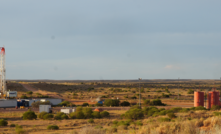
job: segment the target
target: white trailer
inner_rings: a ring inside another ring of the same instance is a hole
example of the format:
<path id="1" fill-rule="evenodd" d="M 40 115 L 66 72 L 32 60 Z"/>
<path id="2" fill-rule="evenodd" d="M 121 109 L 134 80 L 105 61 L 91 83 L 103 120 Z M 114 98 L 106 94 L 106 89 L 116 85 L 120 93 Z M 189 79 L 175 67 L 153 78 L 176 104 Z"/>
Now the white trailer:
<path id="1" fill-rule="evenodd" d="M 17 100 L 15 99 L 5 100 L 7 99 L 0 99 L 0 108 L 14 107 L 18 106 L 17 105 Z"/>
<path id="2" fill-rule="evenodd" d="M 62 112 L 66 114 L 69 114 L 76 111 L 76 108 L 64 108 L 60 110 Z"/>
<path id="3" fill-rule="evenodd" d="M 51 105 L 39 105 L 39 112 L 43 112 L 44 111 L 48 113 L 51 111 Z"/>

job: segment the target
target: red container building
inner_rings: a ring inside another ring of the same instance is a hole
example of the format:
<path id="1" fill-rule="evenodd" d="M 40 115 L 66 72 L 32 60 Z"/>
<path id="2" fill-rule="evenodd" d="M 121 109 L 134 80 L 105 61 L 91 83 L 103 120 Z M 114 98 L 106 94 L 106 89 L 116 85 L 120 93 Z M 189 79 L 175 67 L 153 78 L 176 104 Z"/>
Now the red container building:
<path id="1" fill-rule="evenodd" d="M 203 106 L 204 106 L 204 92 L 194 92 L 194 107 Z"/>
<path id="2" fill-rule="evenodd" d="M 214 105 L 219 105 L 219 92 L 217 91 L 212 91 L 208 93 L 211 94 L 211 107 Z"/>

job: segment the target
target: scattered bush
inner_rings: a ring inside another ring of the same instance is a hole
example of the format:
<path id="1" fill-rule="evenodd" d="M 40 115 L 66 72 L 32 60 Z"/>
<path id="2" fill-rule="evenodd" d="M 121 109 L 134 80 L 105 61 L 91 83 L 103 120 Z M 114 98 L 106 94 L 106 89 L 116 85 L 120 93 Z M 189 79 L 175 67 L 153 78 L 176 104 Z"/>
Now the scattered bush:
<path id="1" fill-rule="evenodd" d="M 71 103 L 67 101 L 64 101 L 60 103 L 57 105 L 64 106 L 70 106 L 71 104 Z"/>
<path id="2" fill-rule="evenodd" d="M 130 103 L 128 101 L 124 101 L 119 105 L 124 106 L 130 106 Z"/>
<path id="3" fill-rule="evenodd" d="M 49 130 L 58 130 L 60 128 L 56 125 L 48 125 L 47 128 Z"/>
<path id="4" fill-rule="evenodd" d="M 215 117 L 216 116 L 220 116 L 221 114 L 221 112 L 214 112 Z"/>
<path id="5" fill-rule="evenodd" d="M 167 115 L 170 119 L 175 118 L 176 118 L 175 114 L 173 113 L 168 113 Z"/>
<path id="6" fill-rule="evenodd" d="M 109 117 L 110 113 L 109 115 L 109 112 L 105 111 L 101 111 L 103 112 L 100 112 L 101 117 Z"/>
<path id="7" fill-rule="evenodd" d="M 84 115 L 85 118 L 92 118 L 93 117 L 92 114 L 93 112 L 91 108 L 83 108 L 82 111 Z"/>
<path id="8" fill-rule="evenodd" d="M 159 118 L 157 119 L 161 122 L 170 122 L 172 120 L 169 118 Z"/>
<path id="9" fill-rule="evenodd" d="M 145 116 L 144 115 L 141 109 L 133 108 L 135 109 L 131 109 L 126 112 L 124 116 L 125 118 L 130 119 L 135 119 L 133 120 L 141 119 Z"/>
<path id="10" fill-rule="evenodd" d="M 101 118 L 100 112 L 94 111 L 92 114 L 94 118 Z"/>
<path id="11" fill-rule="evenodd" d="M 195 107 L 195 110 L 206 110 L 206 108 L 202 106 L 197 106 L 199 107 Z"/>
<path id="12" fill-rule="evenodd" d="M 211 107 L 212 108 L 210 109 L 215 111 L 216 110 L 220 110 L 220 106 L 218 105 L 214 105 Z"/>
<path id="13" fill-rule="evenodd" d="M 111 134 L 112 133 L 116 133 L 117 132 L 117 128 L 115 127 L 114 127 L 110 129 Z"/>
<path id="14" fill-rule="evenodd" d="M 35 114 L 36 113 L 30 110 L 29 110 L 23 114 L 23 120 L 32 120 L 37 118 L 37 115 Z"/>
<path id="15" fill-rule="evenodd" d="M 43 119 L 43 116 L 49 113 L 46 112 L 44 111 L 42 112 L 38 115 L 38 118 Z"/>
<path id="16" fill-rule="evenodd" d="M 8 122 L 6 120 L 2 119 L 0 119 L 0 126 L 7 126 Z"/>
<path id="17" fill-rule="evenodd" d="M 189 89 L 187 93 L 189 94 L 193 94 L 195 92 L 191 89 Z"/>
<path id="18" fill-rule="evenodd" d="M 25 95 L 23 95 L 19 98 L 23 99 L 27 99 L 29 98 Z"/>
<path id="19" fill-rule="evenodd" d="M 25 132 L 22 127 L 23 126 L 17 125 L 16 126 L 15 130 L 17 134 L 25 134 Z"/>
<path id="20" fill-rule="evenodd" d="M 59 112 L 55 115 L 54 119 L 58 120 L 67 119 L 68 119 L 68 117 L 65 113 L 61 112 Z"/>
<path id="21" fill-rule="evenodd" d="M 92 119 L 90 119 L 89 118 L 88 123 L 94 123 L 94 120 Z"/>
<path id="22" fill-rule="evenodd" d="M 13 124 L 10 124 L 10 127 L 15 127 L 17 125 Z"/>
<path id="23" fill-rule="evenodd" d="M 89 106 L 89 104 L 87 103 L 83 103 L 82 106 Z"/>
<path id="24" fill-rule="evenodd" d="M 49 120 L 54 118 L 54 115 L 52 114 L 45 114 L 43 117 L 44 120 Z"/>
<path id="25" fill-rule="evenodd" d="M 32 95 L 34 93 L 31 91 L 26 92 L 27 94 Z"/>
<path id="26" fill-rule="evenodd" d="M 77 113 L 76 111 L 76 118 L 79 119 L 84 119 L 85 117 L 84 113 L 82 111 L 78 111 Z"/>
<path id="27" fill-rule="evenodd" d="M 143 126 L 143 123 L 141 121 L 137 121 L 136 124 L 136 125 L 141 126 Z"/>
<path id="28" fill-rule="evenodd" d="M 102 106 L 104 105 L 100 103 L 96 103 L 95 106 Z"/>
<path id="29" fill-rule="evenodd" d="M 119 100 L 117 99 L 106 99 L 105 98 L 104 105 L 109 106 L 119 106 Z"/>

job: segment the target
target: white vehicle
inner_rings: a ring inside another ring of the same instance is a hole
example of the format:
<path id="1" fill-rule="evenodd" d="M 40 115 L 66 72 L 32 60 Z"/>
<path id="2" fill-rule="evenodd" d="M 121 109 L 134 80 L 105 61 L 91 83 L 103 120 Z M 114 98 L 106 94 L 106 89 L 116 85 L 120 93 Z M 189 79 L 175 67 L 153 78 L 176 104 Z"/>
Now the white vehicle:
<path id="1" fill-rule="evenodd" d="M 15 97 L 16 99 L 17 95 L 17 91 L 8 91 L 7 93 L 7 97 Z"/>

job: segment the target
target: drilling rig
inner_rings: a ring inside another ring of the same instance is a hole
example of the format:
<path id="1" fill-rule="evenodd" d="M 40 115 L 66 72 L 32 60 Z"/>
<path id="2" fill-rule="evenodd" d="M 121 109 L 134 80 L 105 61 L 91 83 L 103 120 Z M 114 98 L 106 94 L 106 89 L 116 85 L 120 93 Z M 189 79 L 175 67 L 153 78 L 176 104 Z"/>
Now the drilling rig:
<path id="1" fill-rule="evenodd" d="M 5 98 L 12 97 L 17 97 L 17 91 L 7 91 L 6 80 L 6 76 L 5 61 L 5 49 L 4 47 L 0 47 L 0 96 Z"/>

